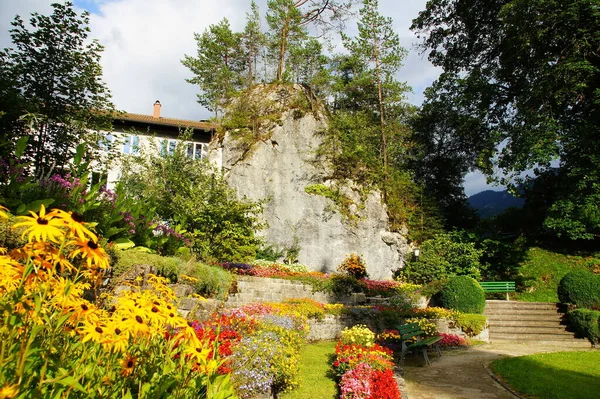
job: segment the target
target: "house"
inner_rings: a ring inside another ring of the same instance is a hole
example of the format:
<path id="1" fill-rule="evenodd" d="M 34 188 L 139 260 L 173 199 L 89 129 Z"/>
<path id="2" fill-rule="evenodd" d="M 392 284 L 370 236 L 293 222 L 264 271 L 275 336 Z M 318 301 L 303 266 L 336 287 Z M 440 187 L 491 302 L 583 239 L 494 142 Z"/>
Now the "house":
<path id="1" fill-rule="evenodd" d="M 106 149 L 111 148 L 124 155 L 135 155 L 143 151 L 154 150 L 166 154 L 171 153 L 175 150 L 179 135 L 185 130 L 191 133 L 191 138 L 183 142 L 187 144 L 187 154 L 190 158 L 199 159 L 208 159 L 208 147 L 217 129 L 217 124 L 204 121 L 197 121 L 169 118 L 161 116 L 162 104 L 158 100 L 154 103 L 152 115 L 128 113 L 120 113 L 113 121 L 113 132 L 106 132 Z M 109 187 L 113 187 L 120 177 L 121 171 L 120 164 L 118 160 L 111 163 L 105 176 Z M 217 155 L 217 159 L 211 161 L 221 166 Z"/>

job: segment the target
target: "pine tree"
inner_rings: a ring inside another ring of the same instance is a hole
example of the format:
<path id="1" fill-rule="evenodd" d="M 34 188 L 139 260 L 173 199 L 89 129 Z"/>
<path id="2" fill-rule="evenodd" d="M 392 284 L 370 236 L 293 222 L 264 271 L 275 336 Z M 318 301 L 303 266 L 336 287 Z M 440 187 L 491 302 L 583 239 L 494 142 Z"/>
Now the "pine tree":
<path id="1" fill-rule="evenodd" d="M 186 55 L 181 63 L 187 67 L 194 73 L 194 77 L 185 80 L 188 82 L 199 85 L 201 92 L 198 96 L 198 102 L 215 113 L 217 119 L 228 101 L 236 91 L 240 90 L 243 85 L 243 75 L 245 68 L 245 61 L 242 49 L 241 35 L 232 31 L 228 20 L 225 18 L 216 25 L 211 25 L 201 34 L 195 34 L 198 49 L 196 58 Z"/>
<path id="2" fill-rule="evenodd" d="M 246 25 L 243 33 L 242 34 L 242 44 L 246 57 L 247 86 L 250 86 L 256 82 L 258 77 L 259 63 L 259 58 L 265 44 L 265 36 L 261 28 L 261 23 L 259 9 L 254 0 L 251 1 L 251 12 L 246 14 Z"/>

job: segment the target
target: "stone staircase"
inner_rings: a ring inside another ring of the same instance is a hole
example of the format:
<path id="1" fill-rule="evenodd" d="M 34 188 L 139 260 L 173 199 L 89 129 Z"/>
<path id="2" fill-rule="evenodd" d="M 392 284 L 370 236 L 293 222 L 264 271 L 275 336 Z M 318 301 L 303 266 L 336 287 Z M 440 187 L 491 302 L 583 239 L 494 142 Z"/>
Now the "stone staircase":
<path id="1" fill-rule="evenodd" d="M 500 300 L 487 300 L 484 314 L 488 317 L 490 341 L 516 341 L 521 342 L 534 341 L 551 345 L 558 345 L 568 347 L 590 348 L 592 344 L 586 339 L 575 338 L 573 333 L 566 330 L 566 325 L 564 321 L 565 315 L 559 304 L 550 302 L 519 302 Z"/>

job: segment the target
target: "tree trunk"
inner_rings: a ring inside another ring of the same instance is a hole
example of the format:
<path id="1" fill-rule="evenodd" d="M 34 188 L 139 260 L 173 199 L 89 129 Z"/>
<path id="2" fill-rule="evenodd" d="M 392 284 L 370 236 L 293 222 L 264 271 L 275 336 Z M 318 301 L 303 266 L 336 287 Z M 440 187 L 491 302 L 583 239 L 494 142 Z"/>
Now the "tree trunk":
<path id="1" fill-rule="evenodd" d="M 379 42 L 376 40 L 375 45 L 374 57 L 376 69 L 376 77 L 378 89 L 378 97 L 380 114 L 381 136 L 381 146 L 383 165 L 384 182 L 385 182 L 383 191 L 384 201 L 388 200 L 387 199 L 388 164 L 387 149 L 387 136 L 386 125 L 385 110 L 381 77 L 379 53 Z"/>
<path id="2" fill-rule="evenodd" d="M 285 61 L 285 55 L 287 43 L 287 40 L 289 32 L 289 20 L 286 20 L 283 26 L 281 33 L 281 40 L 280 44 L 279 59 L 278 68 L 276 80 L 281 83 L 283 77 Z"/>

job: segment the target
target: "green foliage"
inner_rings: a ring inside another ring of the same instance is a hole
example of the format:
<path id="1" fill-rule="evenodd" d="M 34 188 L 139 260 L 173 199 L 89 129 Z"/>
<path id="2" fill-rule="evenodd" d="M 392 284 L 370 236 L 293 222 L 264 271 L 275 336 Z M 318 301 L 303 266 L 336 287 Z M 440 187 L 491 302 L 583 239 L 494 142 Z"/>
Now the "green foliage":
<path id="1" fill-rule="evenodd" d="M 491 363 L 492 370 L 511 386 L 524 396 L 548 399 L 588 399 L 591 393 L 598 389 L 598 383 L 600 375 L 600 353 L 596 351 L 574 351 L 572 352 L 544 353 L 529 356 L 507 357 L 497 360 Z"/>
<path id="2" fill-rule="evenodd" d="M 355 278 L 351 276 L 347 275 L 333 274 L 325 286 L 326 290 L 331 292 L 336 295 L 342 296 L 349 295 L 353 293 L 363 292 L 364 288 L 360 281 Z"/>
<path id="3" fill-rule="evenodd" d="M 588 338 L 592 344 L 596 345 L 600 340 L 600 329 L 599 325 L 600 319 L 600 311 L 587 309 L 576 309 L 568 312 L 568 317 L 570 328 L 577 334 L 582 337 Z"/>
<path id="4" fill-rule="evenodd" d="M 563 303 L 573 304 L 579 307 L 588 308 L 596 307 L 600 305 L 600 277 L 587 270 L 573 270 L 565 275 L 560 281 L 558 288 L 558 298 Z"/>
<path id="5" fill-rule="evenodd" d="M 5 248 L 8 250 L 10 250 L 22 247 L 26 242 L 25 238 L 21 238 L 21 229 L 15 229 L 11 227 L 20 220 L 10 214 L 8 219 L 0 218 L 0 248 Z"/>
<path id="6" fill-rule="evenodd" d="M 459 311 L 465 313 L 475 313 L 482 314 L 485 307 L 485 295 L 483 290 L 479 285 L 476 280 L 468 276 L 456 276 L 451 278 L 441 291 L 440 296 L 442 303 L 445 308 Z"/>
<path id="7" fill-rule="evenodd" d="M 366 266 L 363 260 L 360 255 L 355 254 L 351 254 L 347 256 L 337 268 L 338 271 L 346 274 L 356 279 L 367 278 L 367 273 Z"/>
<path id="8" fill-rule="evenodd" d="M 193 286 L 196 293 L 205 297 L 215 298 L 221 300 L 226 300 L 236 280 L 233 275 L 220 267 L 209 265 L 191 260 L 182 265 L 179 270 L 181 281 Z M 188 280 L 187 276 L 193 278 Z"/>
<path id="9" fill-rule="evenodd" d="M 598 115 L 600 94 L 598 87 L 600 38 L 597 33 L 600 13 L 596 3 L 576 0 L 539 0 L 535 1 L 505 0 L 491 3 L 482 8 L 476 0 L 432 0 L 413 22 L 412 28 L 424 39 L 423 51 L 431 50 L 429 57 L 433 64 L 443 68 L 443 72 L 427 94 L 424 110 L 433 109 L 438 111 L 424 114 L 433 131 L 452 135 L 451 157 L 455 154 L 464 160 L 464 165 L 457 164 L 459 169 L 478 167 L 491 177 L 496 170 L 500 172 L 495 179 L 505 183 L 519 181 L 520 173 L 533 168 L 536 175 L 556 174 L 555 191 L 548 187 L 542 225 L 557 236 L 572 239 L 594 239 L 600 231 L 600 217 L 597 205 L 600 195 L 600 144 L 592 132 L 597 132 L 599 127 Z M 560 163 L 555 171 L 553 161 L 558 159 Z"/>
<path id="10" fill-rule="evenodd" d="M 600 260 L 596 257 L 575 255 L 571 255 L 541 248 L 533 247 L 523 251 L 523 258 L 516 265 L 513 278 L 517 285 L 517 290 L 516 299 L 526 301 L 559 302 L 559 298 L 557 293 L 560 281 L 566 274 L 573 270 L 590 270 L 596 265 L 600 264 Z"/>
<path id="11" fill-rule="evenodd" d="M 0 120 L 0 137 L 3 144 L 0 148 L 0 155 L 6 156 L 14 151 L 13 144 L 18 137 L 29 136 L 25 158 L 31 165 L 31 173 L 38 178 L 45 176 L 69 163 L 75 154 L 74 149 L 83 141 L 97 144 L 99 136 L 97 131 L 101 129 L 110 130 L 110 112 L 97 112 L 112 109 L 109 92 L 101 78 L 100 56 L 103 49 L 97 40 L 88 40 L 89 28 L 89 12 L 77 14 L 71 2 L 52 4 L 52 12 L 49 16 L 33 13 L 28 25 L 19 16 L 15 17 L 10 34 L 14 48 L 7 48 L 0 52 L 0 108 L 5 113 Z M 91 146 L 85 156 L 91 159 L 98 156 L 97 147 Z"/>
<path id="12" fill-rule="evenodd" d="M 244 82 L 242 73 L 245 61 L 243 57 L 241 35 L 232 32 L 228 20 L 225 18 L 216 25 L 211 25 L 201 34 L 195 34 L 198 50 L 196 58 L 186 55 L 181 63 L 190 69 L 195 76 L 185 81 L 199 86 L 201 92 L 198 96 L 198 102 L 210 110 L 215 112 L 217 118 L 236 91 L 240 90 Z"/>
<path id="13" fill-rule="evenodd" d="M 177 282 L 178 276 L 182 267 L 184 266 L 186 262 L 180 258 L 170 257 L 166 257 L 134 249 L 122 250 L 116 252 L 117 259 L 115 264 L 112 265 L 113 273 L 113 277 L 117 277 L 130 270 L 135 265 L 151 265 L 155 267 L 158 275 L 168 278 L 173 282 Z"/>
<path id="14" fill-rule="evenodd" d="M 264 245 L 264 244 L 258 248 L 256 252 L 256 260 L 264 260 L 268 261 L 275 262 L 284 256 L 285 252 L 274 245 Z"/>
<path id="15" fill-rule="evenodd" d="M 422 243 L 420 250 L 420 256 L 416 259 L 408 261 L 405 267 L 398 272 L 399 278 L 412 283 L 426 284 L 432 281 L 458 275 L 463 275 L 472 277 L 478 279 L 480 276 L 480 259 L 482 255 L 482 250 L 477 249 L 474 242 L 469 241 L 469 238 L 458 232 L 439 234 L 433 238 Z"/>
<path id="16" fill-rule="evenodd" d="M 185 143 L 179 142 L 172 154 L 159 155 L 159 150 L 128 158 L 130 162 L 124 165 L 122 180 L 129 196 L 143 201 L 155 209 L 158 217 L 187 231 L 192 241 L 192 248 L 199 258 L 206 261 L 216 260 L 223 261 L 246 261 L 254 258 L 259 244 L 253 232 L 261 227 L 258 217 L 261 211 L 260 204 L 245 199 L 239 200 L 220 174 L 205 162 L 187 158 Z"/>
<path id="17" fill-rule="evenodd" d="M 487 324 L 487 316 L 480 314 L 459 313 L 455 315 L 456 325 L 461 328 L 466 334 L 472 337 L 477 335 L 481 333 Z"/>
<path id="18" fill-rule="evenodd" d="M 195 292 L 205 297 L 217 298 L 221 300 L 226 299 L 234 281 L 233 276 L 225 270 L 219 267 L 207 265 L 192 259 L 186 260 L 176 257 L 166 257 L 134 249 L 128 250 L 116 251 L 116 263 L 112 264 L 113 270 L 113 276 L 117 278 L 122 274 L 129 270 L 135 265 L 153 265 L 157 270 L 157 274 L 166 277 L 172 282 L 178 282 L 191 285 L 195 288 Z"/>

